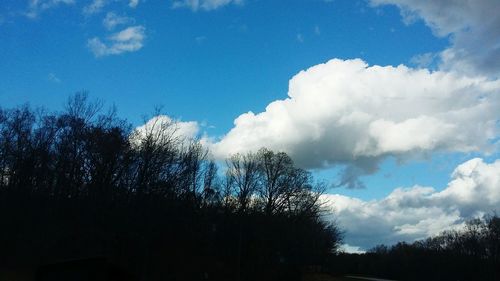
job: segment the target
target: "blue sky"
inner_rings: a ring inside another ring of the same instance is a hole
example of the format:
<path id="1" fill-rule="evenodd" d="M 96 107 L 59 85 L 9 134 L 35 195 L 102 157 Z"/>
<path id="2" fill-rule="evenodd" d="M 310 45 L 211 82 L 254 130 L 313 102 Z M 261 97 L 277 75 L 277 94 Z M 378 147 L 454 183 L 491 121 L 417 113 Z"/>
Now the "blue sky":
<path id="1" fill-rule="evenodd" d="M 214 11 L 193 12 L 189 9 L 172 9 L 170 2 L 139 4 L 134 10 L 122 2 L 111 3 L 95 14 L 85 15 L 82 11 L 87 3 L 61 4 L 41 12 L 35 19 L 21 16 L 28 6 L 28 1 L 8 1 L 0 7 L 4 20 L 0 30 L 0 46 L 2 82 L 0 86 L 0 103 L 10 106 L 26 102 L 58 109 L 68 95 L 80 90 L 87 90 L 93 96 L 117 105 L 122 115 L 136 122 L 156 105 L 164 105 L 168 114 L 187 120 L 201 120 L 215 126 L 213 134 L 224 134 L 232 125 L 232 120 L 244 111 L 260 111 L 271 101 L 286 97 L 289 79 L 299 71 L 332 58 L 362 58 L 371 64 L 393 64 L 408 63 L 414 55 L 441 50 L 447 43 L 446 38 L 435 38 L 422 21 L 408 26 L 403 23 L 396 7 L 386 6 L 375 9 L 368 7 L 364 1 L 341 1 L 326 3 L 322 1 L 287 1 L 286 10 L 279 1 L 257 1 L 223 7 Z M 88 39 L 110 35 L 102 23 L 108 12 L 133 18 L 136 25 L 145 26 L 144 46 L 136 52 L 96 58 L 87 45 Z M 49 75 L 55 76 L 59 82 L 50 79 Z"/>
<path id="2" fill-rule="evenodd" d="M 87 15 L 82 11 L 89 2 L 66 5 L 62 4 L 42 12 L 34 19 L 20 15 L 13 15 L 7 18 L 0 29 L 1 42 L 0 51 L 2 82 L 0 86 L 0 101 L 3 106 L 15 106 L 27 102 L 35 106 L 39 105 L 58 110 L 70 94 L 85 89 L 91 96 L 117 105 L 120 114 L 136 124 L 142 123 L 142 116 L 151 112 L 156 105 L 161 105 L 169 115 L 186 120 L 196 120 L 206 123 L 208 133 L 215 136 L 225 134 L 232 126 L 233 120 L 241 113 L 249 111 L 261 112 L 269 102 L 286 97 L 289 79 L 301 70 L 333 58 L 362 58 L 371 64 L 394 65 L 408 62 L 417 54 L 438 51 L 447 45 L 447 38 L 435 38 L 422 21 L 409 25 L 403 24 L 398 8 L 391 6 L 372 8 L 365 1 L 289 1 L 285 10 L 279 1 L 258 1 L 224 7 L 214 11 L 202 11 L 194 12 L 189 9 L 173 9 L 167 0 L 162 4 L 144 3 L 132 9 L 125 3 L 111 3 L 95 14 Z M 96 58 L 87 45 L 88 39 L 110 34 L 102 24 L 108 12 L 134 19 L 134 24 L 146 27 L 144 46 L 136 52 Z M 2 8 L 2 14 L 22 14 L 29 6 L 28 1 L 12 1 Z M 374 190 L 361 196 L 368 197 L 378 192 Z"/>
<path id="3" fill-rule="evenodd" d="M 395 188 L 433 187 L 435 194 L 448 189 L 457 166 L 479 156 L 488 168 L 496 163 L 498 134 L 499 56 L 500 21 L 494 11 L 499 2 L 484 0 L 475 2 L 391 0 L 350 1 L 344 0 L 292 0 L 288 1 L 228 0 L 135 1 L 131 0 L 3 0 L 0 7 L 0 106 L 11 107 L 26 103 L 59 111 L 69 95 L 82 90 L 88 91 L 91 97 L 116 105 L 120 115 L 138 126 L 144 122 L 143 116 L 152 112 L 155 106 L 162 105 L 166 114 L 183 122 L 196 121 L 197 131 L 218 156 L 258 146 L 268 146 L 289 152 L 301 166 L 311 169 L 317 177 L 333 185 L 341 181 L 343 176 L 350 175 L 343 186 L 331 189 L 329 193 L 340 195 L 365 202 L 383 202 Z M 292 103 L 319 104 L 337 103 L 343 95 L 336 87 L 325 82 L 345 73 L 352 73 L 338 83 L 349 97 L 359 95 L 358 90 L 348 86 L 363 81 L 372 96 L 383 96 L 382 92 L 394 92 L 393 98 L 409 99 L 409 103 L 397 103 L 381 106 L 379 100 L 364 104 L 365 97 L 330 110 L 346 118 L 332 117 L 328 110 L 307 113 L 309 117 L 319 113 L 314 122 L 299 114 Z M 412 240 L 461 223 L 467 217 L 457 202 L 458 217 L 431 231 L 429 227 L 410 235 L 394 235 L 397 227 L 410 224 L 419 225 L 424 218 L 390 224 L 383 240 L 390 243 L 398 239 Z M 372 120 L 354 131 L 338 125 L 349 116 L 346 112 L 360 112 Z M 463 118 L 457 116 L 457 108 L 467 112 L 485 96 L 484 108 Z M 418 89 L 406 96 L 396 96 L 406 88 L 388 85 L 395 79 L 401 79 L 403 85 Z M 297 131 L 312 132 L 317 123 L 320 134 L 312 141 L 306 136 L 287 137 Z M 280 118 L 287 119 L 271 143 L 266 141 L 266 134 L 273 135 L 273 124 L 282 124 Z M 436 96 L 440 104 L 429 103 L 418 97 L 428 92 Z M 366 248 L 371 241 L 363 240 L 347 241 L 351 246 Z M 369 139 L 350 148 L 351 137 Z M 356 221 L 345 208 L 337 213 L 351 221 Z M 388 140 L 379 131 L 398 134 Z M 410 132 L 424 136 L 415 140 L 411 136 L 403 137 Z M 247 134 L 264 136 L 244 140 Z M 337 140 L 345 145 L 333 150 Z M 465 100 L 449 97 L 459 93 Z M 488 206 L 478 207 L 478 211 L 487 211 Z M 267 107 L 275 103 L 280 110 Z"/>

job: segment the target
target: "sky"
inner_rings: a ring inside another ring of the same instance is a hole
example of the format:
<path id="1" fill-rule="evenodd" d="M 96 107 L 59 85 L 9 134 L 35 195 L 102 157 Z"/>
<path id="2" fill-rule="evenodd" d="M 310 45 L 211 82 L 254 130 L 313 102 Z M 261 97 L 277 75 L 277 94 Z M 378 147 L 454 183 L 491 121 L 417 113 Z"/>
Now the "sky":
<path id="1" fill-rule="evenodd" d="M 239 0 L 3 0 L 0 4 L 0 106 L 9 108 L 26 103 L 58 111 L 71 94 L 81 91 L 118 108 L 118 113 L 136 126 L 145 124 L 158 105 L 166 114 L 160 118 L 177 120 L 185 135 L 199 137 L 217 159 L 263 147 L 287 152 L 299 166 L 309 170 L 330 187 L 323 197 L 326 208 L 334 212 L 331 216 L 345 231 L 345 249 L 349 251 L 366 250 L 380 243 L 409 242 L 462 226 L 465 220 L 500 210 L 500 162 L 498 153 L 500 118 L 500 3 L 496 0 L 289 0 L 285 1 Z"/>

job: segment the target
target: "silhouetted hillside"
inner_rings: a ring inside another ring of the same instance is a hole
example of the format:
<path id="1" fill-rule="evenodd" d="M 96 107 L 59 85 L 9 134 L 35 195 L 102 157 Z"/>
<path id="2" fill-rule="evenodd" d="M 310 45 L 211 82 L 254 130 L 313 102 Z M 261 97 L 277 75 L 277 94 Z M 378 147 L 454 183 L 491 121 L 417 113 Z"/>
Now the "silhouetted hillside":
<path id="1" fill-rule="evenodd" d="M 340 254 L 333 257 L 329 268 L 335 273 L 352 273 L 383 277 L 389 279 L 415 281 L 425 280 L 445 281 L 449 280 L 472 281 L 480 280 L 485 281 L 500 281 L 500 216 L 489 216 L 482 220 L 476 219 L 469 221 L 464 229 L 459 231 L 449 231 L 437 236 L 415 242 L 410 244 L 402 242 L 392 246 L 378 245 L 365 254 Z"/>
<path id="2" fill-rule="evenodd" d="M 101 104 L 88 102 L 86 95 L 78 94 L 69 101 L 64 112 L 51 113 L 25 106 L 13 109 L 0 109 L 0 220 L 2 224 L 0 235 L 0 266 L 6 270 L 32 269 L 39 280 L 65 280 L 82 276 L 98 281 L 97 272 L 103 280 L 116 280 L 116 276 L 133 280 L 292 280 L 300 278 L 300 270 L 306 266 L 323 264 L 339 245 L 341 236 L 337 227 L 321 220 L 321 207 L 318 201 L 323 186 L 314 182 L 309 172 L 296 167 L 288 155 L 263 149 L 254 154 L 234 155 L 223 165 L 216 164 L 198 141 L 185 139 L 178 134 L 175 122 L 158 122 L 140 130 L 133 130 L 130 124 L 118 118 L 113 110 L 103 113 Z"/>

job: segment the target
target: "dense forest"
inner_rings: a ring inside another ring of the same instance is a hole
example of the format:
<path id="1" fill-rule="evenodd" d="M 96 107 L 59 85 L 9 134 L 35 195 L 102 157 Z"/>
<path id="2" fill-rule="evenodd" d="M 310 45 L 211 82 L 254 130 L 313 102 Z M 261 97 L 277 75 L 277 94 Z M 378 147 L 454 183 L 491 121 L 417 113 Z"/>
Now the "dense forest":
<path id="1" fill-rule="evenodd" d="M 2 226 L 0 233 L 0 269 L 30 271 L 36 280 L 295 280 L 300 278 L 300 271 L 311 266 L 325 265 L 331 254 L 337 251 L 341 238 L 341 232 L 336 225 L 323 221 L 319 197 L 324 188 L 321 183 L 316 183 L 309 172 L 296 167 L 288 154 L 262 149 L 255 153 L 233 155 L 222 164 L 215 162 L 199 141 L 179 136 L 177 123 L 158 120 L 140 130 L 135 129 L 125 120 L 118 118 L 114 109 L 104 110 L 102 103 L 90 101 L 85 94 L 77 94 L 68 101 L 63 112 L 53 113 L 24 106 L 12 109 L 0 109 L 0 219 Z M 96 272 L 107 272 L 104 277 Z"/>
<path id="2" fill-rule="evenodd" d="M 463 229 L 446 231 L 439 235 L 411 243 L 412 244 L 401 242 L 391 246 L 379 245 L 364 254 L 351 254 L 341 253 L 332 256 L 329 269 L 334 273 L 354 274 L 374 276 L 403 281 L 418 281 L 422 280 L 435 281 L 496 281 L 500 280 L 500 218 L 496 215 L 489 215 L 481 219 L 473 219 L 467 222 Z"/>

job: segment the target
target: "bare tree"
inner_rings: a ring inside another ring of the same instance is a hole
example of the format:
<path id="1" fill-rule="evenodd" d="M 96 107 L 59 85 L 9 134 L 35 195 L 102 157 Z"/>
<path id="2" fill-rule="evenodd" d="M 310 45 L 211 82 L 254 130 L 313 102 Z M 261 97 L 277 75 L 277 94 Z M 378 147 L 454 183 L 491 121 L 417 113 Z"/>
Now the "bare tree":
<path id="1" fill-rule="evenodd" d="M 262 175 L 262 183 L 259 189 L 260 195 L 264 202 L 264 212 L 269 215 L 276 211 L 282 210 L 285 202 L 289 201 L 289 197 L 292 196 L 293 190 L 295 187 L 293 182 L 293 162 L 287 154 L 283 152 L 276 153 L 263 147 L 258 153 L 258 158 Z"/>
<path id="2" fill-rule="evenodd" d="M 217 200 L 220 195 L 218 192 L 220 187 L 219 184 L 219 179 L 217 174 L 218 170 L 217 164 L 211 159 L 205 166 L 203 173 L 203 200 L 205 204 L 213 203 Z"/>
<path id="3" fill-rule="evenodd" d="M 227 175 L 231 178 L 230 181 L 235 187 L 236 196 L 239 206 L 239 210 L 243 212 L 249 207 L 252 197 L 257 190 L 259 183 L 261 174 L 258 159 L 255 154 L 251 153 L 245 154 L 236 154 L 232 156 L 226 161 L 228 168 Z"/>
<path id="4" fill-rule="evenodd" d="M 132 191 L 142 194 L 154 191 L 162 193 L 173 191 L 174 190 L 167 190 L 176 188 L 174 179 L 177 179 L 180 168 L 177 164 L 179 153 L 179 148 L 180 140 L 176 133 L 177 129 L 175 121 L 158 116 L 146 122 L 146 124 L 135 130 L 130 137 L 129 140 L 134 151 L 134 164 L 132 167 L 132 178 L 133 186 Z"/>

